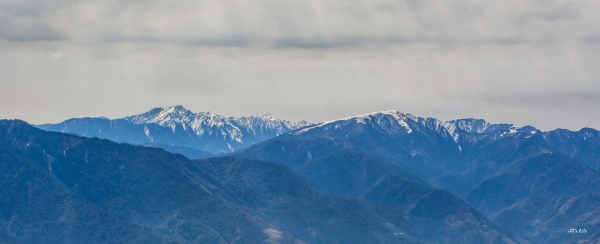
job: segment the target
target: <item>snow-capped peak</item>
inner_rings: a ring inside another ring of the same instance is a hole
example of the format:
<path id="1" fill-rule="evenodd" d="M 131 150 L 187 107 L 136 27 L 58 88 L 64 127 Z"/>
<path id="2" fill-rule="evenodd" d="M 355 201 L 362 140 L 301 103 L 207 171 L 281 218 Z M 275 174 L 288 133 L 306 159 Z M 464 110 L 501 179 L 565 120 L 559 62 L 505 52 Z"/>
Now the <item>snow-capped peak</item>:
<path id="1" fill-rule="evenodd" d="M 155 108 L 150 110 L 150 111 L 137 115 L 125 117 L 124 119 L 128 120 L 135 124 L 144 124 L 149 122 L 150 121 L 155 119 L 159 114 L 165 110 L 164 108 L 160 107 L 159 108 Z"/>
<path id="2" fill-rule="evenodd" d="M 169 110 L 182 112 L 189 111 L 186 109 L 181 105 L 175 105 L 177 106 L 172 106 L 167 109 Z"/>
<path id="3" fill-rule="evenodd" d="M 447 122 L 454 124 L 457 128 L 470 133 L 482 133 L 486 131 L 493 124 L 491 124 L 486 121 L 482 119 L 468 118 L 464 119 L 460 119 Z"/>
<path id="4" fill-rule="evenodd" d="M 310 126 L 294 133 L 298 135 L 316 128 L 325 127 L 336 129 L 344 125 L 359 124 L 367 124 L 376 125 L 394 135 L 399 132 L 398 128 L 403 128 L 409 134 L 415 131 L 426 131 L 435 132 L 445 138 L 450 139 L 459 144 L 459 138 L 467 133 L 474 134 L 479 134 L 479 136 L 467 136 L 468 140 L 479 140 L 476 138 L 482 138 L 499 132 L 508 135 L 524 131 L 529 132 L 530 128 L 521 127 L 510 124 L 492 124 L 482 119 L 477 119 L 471 118 L 448 121 L 443 121 L 432 118 L 423 118 L 408 113 L 404 113 L 393 110 L 384 110 L 325 122 Z"/>
<path id="5" fill-rule="evenodd" d="M 144 124 L 153 123 L 169 127 L 175 132 L 176 125 L 179 124 L 186 130 L 190 127 L 188 123 L 194 120 L 195 114 L 180 105 L 176 106 L 172 106 L 165 109 L 161 108 L 156 108 L 149 111 L 145 113 L 138 115 L 126 117 L 124 119 L 136 124 Z"/>
<path id="6" fill-rule="evenodd" d="M 254 117 L 259 118 L 265 120 L 274 120 L 273 116 L 269 113 L 267 112 L 265 112 L 263 113 L 251 116 L 249 117 Z"/>
<path id="7" fill-rule="evenodd" d="M 355 122 L 361 124 L 365 124 L 372 121 L 375 123 L 379 124 L 387 122 L 391 120 L 395 121 L 396 125 L 403 127 L 407 133 L 412 133 L 412 130 L 406 121 L 407 118 L 413 120 L 414 116 L 407 114 L 402 113 L 394 110 L 381 110 L 383 111 L 374 112 L 355 116 L 329 121 L 322 122 L 310 127 L 308 127 L 295 133 L 300 134 L 313 129 L 321 127 L 328 126 L 335 123 L 344 122 Z M 387 129 L 395 131 L 395 127 L 391 127 Z"/>
<path id="8" fill-rule="evenodd" d="M 217 114 L 209 112 L 204 112 L 194 113 L 180 105 L 165 108 L 156 108 L 142 114 L 126 117 L 124 119 L 136 124 L 148 124 L 152 123 L 162 126 L 170 127 L 175 134 L 178 124 L 185 130 L 191 129 L 196 135 L 201 136 L 206 134 L 214 136 L 218 135 L 233 141 L 242 142 L 244 135 L 252 134 L 255 135 L 260 132 L 274 133 L 276 136 L 292 130 L 309 125 L 311 124 L 305 121 L 293 122 L 275 119 L 270 113 L 264 113 L 247 117 L 242 117 L 238 118 L 234 117 L 227 117 Z"/>
<path id="9" fill-rule="evenodd" d="M 465 119 L 461 119 L 449 121 L 448 122 L 455 125 L 459 129 L 468 133 L 472 133 L 483 134 L 497 132 L 497 131 L 516 130 L 521 127 L 516 126 L 512 124 L 493 124 L 486 121 L 482 119 L 467 118 Z"/>

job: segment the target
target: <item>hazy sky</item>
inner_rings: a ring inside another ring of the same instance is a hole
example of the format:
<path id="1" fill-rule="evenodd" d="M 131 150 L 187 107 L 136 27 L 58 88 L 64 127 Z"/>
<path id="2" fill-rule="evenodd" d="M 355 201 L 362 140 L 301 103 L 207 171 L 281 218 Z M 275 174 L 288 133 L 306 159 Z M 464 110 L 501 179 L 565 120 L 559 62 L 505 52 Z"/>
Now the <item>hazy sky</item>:
<path id="1" fill-rule="evenodd" d="M 314 122 L 387 109 L 447 120 L 466 117 L 484 118 L 490 121 L 533 125 L 542 129 L 600 127 L 600 1 L 591 0 L 569 1 L 506 0 L 502 1 L 466 0 L 309 0 L 301 1 L 279 0 L 54 0 L 0 0 L 0 118 L 19 118 L 32 123 L 59 122 L 71 117 L 102 116 L 114 118 L 141 113 L 153 108 L 180 104 L 195 112 L 210 111 L 229 116 L 251 115 L 267 111 L 279 118 L 293 120 L 306 119 Z"/>

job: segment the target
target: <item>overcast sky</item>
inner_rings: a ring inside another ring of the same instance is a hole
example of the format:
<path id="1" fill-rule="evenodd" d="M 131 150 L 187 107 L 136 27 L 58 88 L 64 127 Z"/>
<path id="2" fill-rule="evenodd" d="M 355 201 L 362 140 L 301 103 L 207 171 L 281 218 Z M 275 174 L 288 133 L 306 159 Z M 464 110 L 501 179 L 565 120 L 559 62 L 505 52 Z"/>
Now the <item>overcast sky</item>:
<path id="1" fill-rule="evenodd" d="M 144 112 L 155 107 L 166 107 L 179 104 L 195 112 L 209 111 L 229 116 L 238 116 L 269 112 L 278 118 L 316 122 L 387 109 L 446 120 L 468 117 L 484 118 L 489 121 L 532 125 L 545 130 L 560 128 L 600 127 L 600 1 L 591 0 L 569 1 L 510 0 L 500 1 L 466 0 L 304 0 L 127 0 L 0 0 L 0 118 L 18 118 L 33 123 L 58 122 L 72 117 L 101 116 L 116 118 Z"/>

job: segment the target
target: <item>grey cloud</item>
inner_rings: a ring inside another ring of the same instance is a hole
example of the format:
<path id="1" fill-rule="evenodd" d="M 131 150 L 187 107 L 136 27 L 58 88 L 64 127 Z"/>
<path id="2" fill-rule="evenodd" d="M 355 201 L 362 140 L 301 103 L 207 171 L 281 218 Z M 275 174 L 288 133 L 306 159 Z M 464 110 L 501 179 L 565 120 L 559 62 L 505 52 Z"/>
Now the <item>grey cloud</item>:
<path id="1" fill-rule="evenodd" d="M 443 119 L 466 117 L 480 117 L 496 122 L 531 124 L 545 128 L 590 126 L 600 128 L 600 115 L 588 112 L 600 105 L 596 91 L 600 89 L 599 77 L 600 1 L 567 1 L 391 0 L 312 0 L 302 1 L 280 0 L 200 0 L 186 1 L 138 0 L 127 1 L 109 0 L 32 0 L 28 1 L 6 0 L 0 2 L 0 101 L 0 118 L 15 117 L 38 122 L 55 122 L 75 116 L 125 116 L 155 107 L 181 104 L 195 111 L 209 110 L 231 116 L 239 116 L 268 111 L 281 118 L 319 121 L 379 110 L 390 109 Z M 549 121 L 548 116 L 555 117 L 567 113 L 573 120 Z"/>
<path id="2" fill-rule="evenodd" d="M 428 42 L 469 43 L 480 42 L 501 43 L 508 39 L 517 42 L 542 41 L 522 34 L 526 31 L 530 36 L 543 35 L 547 39 L 553 35 L 558 40 L 571 39 L 560 34 L 565 32 L 572 33 L 575 38 L 591 34 L 583 24 L 599 20 L 593 11 L 599 7 L 591 1 L 586 4 L 565 3 L 508 1 L 496 2 L 464 1 L 455 0 L 407 1 L 378 0 L 374 1 L 345 1 L 337 0 L 315 1 L 283 1 L 261 0 L 239 1 L 184 1 L 175 3 L 161 0 L 131 1 L 106 1 L 94 0 L 66 1 L 10 1 L 2 4 L 2 15 L 4 22 L 0 38 L 11 40 L 69 40 L 75 42 L 95 40 L 118 41 L 143 41 L 164 42 L 213 46 L 220 44 L 224 46 L 263 45 L 278 47 L 288 45 L 301 48 L 348 46 L 348 45 L 393 44 Z M 573 23 L 550 28 L 546 26 L 562 20 Z"/>
<path id="3" fill-rule="evenodd" d="M 574 3 L 562 3 L 552 6 L 547 6 L 541 5 L 527 11 L 522 12 L 515 17 L 516 22 L 521 24 L 524 22 L 532 20 L 541 20 L 550 22 L 563 21 L 573 21 L 580 20 L 584 17 L 582 13 L 584 10 L 579 8 L 583 8 L 585 6 L 574 6 Z"/>
<path id="4" fill-rule="evenodd" d="M 488 113 L 483 113 L 484 117 L 495 122 L 508 122 L 523 125 L 533 125 L 543 130 L 552 130 L 558 128 L 565 128 L 576 130 L 585 127 L 590 127 L 598 129 L 600 125 L 597 121 L 600 117 L 595 113 L 600 103 L 600 93 L 588 92 L 583 91 L 577 92 L 560 92 L 556 91 L 548 93 L 536 93 L 490 96 L 476 100 L 483 106 L 489 109 Z"/>
<path id="5" fill-rule="evenodd" d="M 529 93 L 525 95 L 506 95 L 486 97 L 485 99 L 491 103 L 500 103 L 515 106 L 548 106 L 557 108 L 560 107 L 565 108 L 588 107 L 592 108 L 600 104 L 600 93 L 586 92 L 578 91 L 580 92 L 559 92 L 547 94 L 541 94 Z"/>
<path id="6" fill-rule="evenodd" d="M 65 36 L 60 32 L 55 30 L 51 27 L 43 24 L 35 23 L 31 23 L 30 21 L 24 20 L 15 21 L 0 17 L 0 37 L 7 40 L 28 42 L 35 41 L 56 41 L 65 40 Z"/>
<path id="7" fill-rule="evenodd" d="M 582 41 L 588 43 L 600 43 L 600 33 L 592 33 L 594 34 L 590 34 L 582 38 Z"/>

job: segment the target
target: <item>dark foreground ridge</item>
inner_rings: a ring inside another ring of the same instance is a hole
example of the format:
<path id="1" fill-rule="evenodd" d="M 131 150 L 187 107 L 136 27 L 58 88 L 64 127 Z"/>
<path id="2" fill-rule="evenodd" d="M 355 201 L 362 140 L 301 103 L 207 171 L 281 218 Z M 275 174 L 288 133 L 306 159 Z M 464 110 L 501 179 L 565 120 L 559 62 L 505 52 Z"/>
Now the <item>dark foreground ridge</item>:
<path id="1" fill-rule="evenodd" d="M 231 158 L 218 158 L 196 161 L 159 149 L 115 143 L 107 140 L 86 138 L 65 134 L 42 131 L 21 121 L 3 120 L 0 124 L 0 186 L 4 189 L 0 194 L 0 233 L 16 243 L 422 243 L 412 227 L 403 217 L 380 205 L 361 200 L 324 195 L 313 190 L 307 183 L 288 168 L 279 164 Z"/>
<path id="2" fill-rule="evenodd" d="M 61 126 L 95 133 L 113 133 L 120 141 L 145 145 L 137 146 L 38 130 L 21 121 L 2 121 L 0 139 L 6 189 L 0 233 L 15 242 L 54 237 L 45 240 L 88 240 L 101 243 L 116 238 L 132 243 L 230 243 L 555 243 L 600 243 L 600 173 L 600 132 L 586 127 L 578 131 L 558 130 L 543 132 L 531 126 L 522 127 L 509 124 L 492 124 L 476 119 L 444 121 L 391 111 L 384 111 L 291 129 L 291 122 L 273 120 L 268 114 L 240 119 L 231 118 L 229 127 L 215 114 L 206 113 L 194 114 L 179 106 L 113 121 L 101 118 L 67 121 Z M 208 133 L 208 135 L 226 135 L 216 143 L 199 140 L 207 148 L 217 145 L 234 150 L 253 145 L 223 157 L 192 161 L 187 158 L 204 158 L 212 155 L 171 141 L 181 141 L 170 136 L 179 133 L 187 140 L 208 132 L 199 125 L 205 122 L 224 132 L 241 121 L 247 125 L 250 141 L 241 140 L 244 134 Z M 130 136 L 128 126 L 137 128 L 135 134 L 143 141 L 131 142 L 119 136 Z M 70 234 L 76 226 L 89 226 L 78 233 Z M 239 139 L 246 144 L 226 144 Z M 165 134 L 151 132 L 154 126 Z"/>

